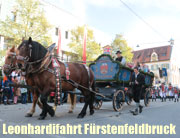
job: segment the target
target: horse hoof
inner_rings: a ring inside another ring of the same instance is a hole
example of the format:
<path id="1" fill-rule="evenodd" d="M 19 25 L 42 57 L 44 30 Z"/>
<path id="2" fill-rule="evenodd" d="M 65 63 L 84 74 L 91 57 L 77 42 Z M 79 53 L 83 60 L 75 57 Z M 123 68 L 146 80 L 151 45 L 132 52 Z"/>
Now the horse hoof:
<path id="1" fill-rule="evenodd" d="M 55 112 L 52 107 L 48 112 L 51 117 L 54 117 L 55 113 Z"/>
<path id="2" fill-rule="evenodd" d="M 72 113 L 74 112 L 70 110 L 69 112 L 68 110 L 68 113 Z"/>
<path id="3" fill-rule="evenodd" d="M 45 116 L 41 116 L 37 119 L 40 120 L 44 120 L 45 118 Z"/>
<path id="4" fill-rule="evenodd" d="M 77 118 L 84 118 L 85 114 L 79 114 Z"/>
<path id="5" fill-rule="evenodd" d="M 32 117 L 32 114 L 28 113 L 24 116 L 27 117 Z"/>
<path id="6" fill-rule="evenodd" d="M 94 114 L 94 110 L 92 110 L 91 112 L 90 110 L 90 115 L 93 115 Z"/>

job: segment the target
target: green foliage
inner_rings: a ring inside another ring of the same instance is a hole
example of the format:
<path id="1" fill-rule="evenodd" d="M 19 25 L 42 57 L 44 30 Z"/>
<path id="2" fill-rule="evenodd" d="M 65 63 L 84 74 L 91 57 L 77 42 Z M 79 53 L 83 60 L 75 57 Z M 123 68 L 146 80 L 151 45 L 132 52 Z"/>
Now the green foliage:
<path id="1" fill-rule="evenodd" d="M 123 36 L 119 34 L 118 33 L 112 43 L 112 45 L 113 53 L 112 51 L 113 56 L 117 56 L 115 54 L 117 50 L 120 50 L 122 53 L 122 57 L 123 55 L 126 59 L 126 62 L 132 62 L 133 53 L 132 52 L 132 48 L 128 46 L 127 42 L 123 37 Z"/>
<path id="2" fill-rule="evenodd" d="M 68 44 L 70 48 L 74 53 L 78 54 L 78 60 L 82 60 L 83 48 L 83 44 L 84 28 L 86 27 L 82 26 L 80 28 L 80 26 L 72 30 L 71 31 L 71 42 Z M 86 50 L 87 61 L 93 61 L 101 54 L 102 54 L 101 46 L 95 41 L 93 33 L 93 30 L 88 29 L 87 33 Z"/>
<path id="3" fill-rule="evenodd" d="M 4 60 L 3 60 L 6 54 L 6 51 L 4 50 L 0 50 L 0 65 L 1 67 L 4 63 Z"/>
<path id="4" fill-rule="evenodd" d="M 23 39 L 27 39 L 31 36 L 33 40 L 37 41 L 46 46 L 47 46 L 52 42 L 50 37 L 49 36 L 48 32 L 51 28 L 45 17 L 43 9 L 39 1 L 37 0 L 16 0 L 16 4 L 14 8 L 13 13 L 15 16 L 15 20 L 12 20 L 11 17 L 8 16 L 5 21 L 0 21 L 0 34 L 6 37 L 6 39 L 9 38 L 8 40 L 8 44 L 11 46 L 15 45 L 16 46 L 20 44 L 22 40 Z"/>

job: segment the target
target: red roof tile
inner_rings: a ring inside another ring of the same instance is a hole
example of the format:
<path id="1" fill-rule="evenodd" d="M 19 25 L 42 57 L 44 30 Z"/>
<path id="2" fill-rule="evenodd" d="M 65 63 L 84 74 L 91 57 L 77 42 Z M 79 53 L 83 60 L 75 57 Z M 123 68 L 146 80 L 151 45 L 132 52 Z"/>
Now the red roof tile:
<path id="1" fill-rule="evenodd" d="M 158 56 L 158 61 L 163 61 L 170 60 L 172 50 L 172 46 L 169 45 L 167 46 L 156 47 L 152 48 L 146 49 L 135 51 L 132 53 L 134 54 L 133 58 L 133 62 L 136 63 L 138 62 L 143 63 L 151 62 L 151 54 L 154 52 L 156 52 Z"/>

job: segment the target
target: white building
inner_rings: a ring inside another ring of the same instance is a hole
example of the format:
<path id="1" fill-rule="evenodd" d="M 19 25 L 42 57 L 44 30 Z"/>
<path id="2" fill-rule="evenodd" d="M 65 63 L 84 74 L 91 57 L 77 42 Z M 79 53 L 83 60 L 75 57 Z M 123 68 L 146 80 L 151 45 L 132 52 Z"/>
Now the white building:
<path id="1" fill-rule="evenodd" d="M 173 86 L 177 86 L 180 87 L 180 75 L 179 66 L 178 61 L 177 63 L 178 58 L 175 53 L 176 52 L 173 45 L 167 45 L 167 46 L 163 46 L 151 48 L 136 51 L 132 52 L 134 53 L 133 62 L 136 63 L 138 62 L 144 64 L 148 65 L 149 69 L 155 74 L 155 84 L 159 85 L 158 84 L 158 82 L 164 82 L 167 84 L 171 83 Z M 167 72 L 167 77 L 160 77 L 159 69 L 161 70 L 162 68 L 166 68 Z"/>

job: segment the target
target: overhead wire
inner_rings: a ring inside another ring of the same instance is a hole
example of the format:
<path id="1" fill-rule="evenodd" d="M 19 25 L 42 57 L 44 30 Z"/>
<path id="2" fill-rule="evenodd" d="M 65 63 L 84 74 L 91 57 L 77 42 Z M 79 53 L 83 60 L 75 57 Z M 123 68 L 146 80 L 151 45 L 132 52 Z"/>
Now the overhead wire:
<path id="1" fill-rule="evenodd" d="M 149 23 L 138 14 L 129 6 L 128 6 L 127 2 L 126 4 L 123 0 L 120 0 L 120 1 L 130 12 L 131 10 L 131 14 L 132 13 L 138 18 L 151 29 L 151 30 L 162 38 L 166 40 L 168 39 L 165 37 L 163 36 L 165 35 L 163 35 L 158 31 Z"/>

